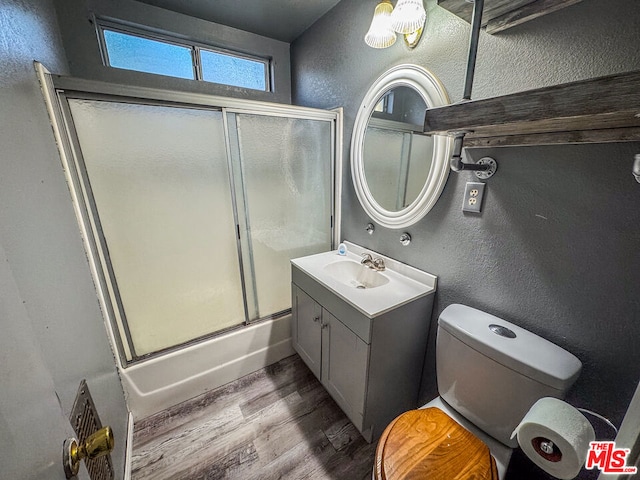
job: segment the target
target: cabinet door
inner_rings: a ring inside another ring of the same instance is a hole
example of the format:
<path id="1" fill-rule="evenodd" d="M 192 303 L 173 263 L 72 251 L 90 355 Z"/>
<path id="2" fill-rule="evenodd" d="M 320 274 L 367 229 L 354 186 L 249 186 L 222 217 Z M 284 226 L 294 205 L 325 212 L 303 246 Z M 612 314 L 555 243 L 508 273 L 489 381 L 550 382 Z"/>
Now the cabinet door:
<path id="1" fill-rule="evenodd" d="M 293 296 L 292 301 L 293 324 L 292 333 L 294 348 L 313 373 L 320 379 L 321 377 L 321 329 L 322 309 L 313 299 L 293 284 L 292 289 Z"/>
<path id="2" fill-rule="evenodd" d="M 354 333 L 326 310 L 323 312 L 322 365 L 322 383 L 336 401 L 357 427 L 362 428 L 368 363 L 369 346 Z"/>

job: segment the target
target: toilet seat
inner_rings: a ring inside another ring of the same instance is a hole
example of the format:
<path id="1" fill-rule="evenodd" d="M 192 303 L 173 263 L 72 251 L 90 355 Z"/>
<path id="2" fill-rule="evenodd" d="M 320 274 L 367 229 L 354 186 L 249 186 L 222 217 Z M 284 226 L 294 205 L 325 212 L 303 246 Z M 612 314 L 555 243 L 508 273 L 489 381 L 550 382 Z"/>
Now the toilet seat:
<path id="1" fill-rule="evenodd" d="M 498 473 L 495 462 L 486 444 L 439 409 L 431 407 L 403 413 L 390 423 L 383 433 L 377 445 L 374 472 L 374 480 L 460 480 L 471 478 L 478 480 L 498 480 Z"/>

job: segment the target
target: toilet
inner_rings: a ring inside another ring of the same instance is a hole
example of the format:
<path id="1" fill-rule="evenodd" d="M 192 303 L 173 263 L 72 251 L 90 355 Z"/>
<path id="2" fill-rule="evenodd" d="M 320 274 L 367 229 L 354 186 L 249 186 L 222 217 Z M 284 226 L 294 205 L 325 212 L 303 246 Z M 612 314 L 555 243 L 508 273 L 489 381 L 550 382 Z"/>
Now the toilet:
<path id="1" fill-rule="evenodd" d="M 439 396 L 419 409 L 403 413 L 389 424 L 378 441 L 373 476 L 374 480 L 424 479 L 429 480 L 461 480 L 467 478 L 494 480 L 503 480 L 513 450 L 518 442 L 512 435 L 517 426 L 534 403 L 542 397 L 554 397 L 562 399 L 579 375 L 582 365 L 578 358 L 554 344 L 522 328 L 489 314 L 464 305 L 454 304 L 444 309 L 438 320 L 436 347 L 436 365 Z"/>

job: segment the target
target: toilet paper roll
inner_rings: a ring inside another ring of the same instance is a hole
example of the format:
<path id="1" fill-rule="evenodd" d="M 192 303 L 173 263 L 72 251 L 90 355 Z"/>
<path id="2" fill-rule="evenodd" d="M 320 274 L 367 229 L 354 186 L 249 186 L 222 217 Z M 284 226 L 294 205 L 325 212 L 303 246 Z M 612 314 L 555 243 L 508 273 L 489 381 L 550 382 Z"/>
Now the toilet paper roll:
<path id="1" fill-rule="evenodd" d="M 570 405 L 556 398 L 546 397 L 537 401 L 524 417 L 511 437 L 517 436 L 517 440 L 522 450 L 535 464 L 554 477 L 565 480 L 572 479 L 577 476 L 584 465 L 589 447 L 589 443 L 595 440 L 595 434 L 593 428 L 589 422 L 580 412 Z"/>

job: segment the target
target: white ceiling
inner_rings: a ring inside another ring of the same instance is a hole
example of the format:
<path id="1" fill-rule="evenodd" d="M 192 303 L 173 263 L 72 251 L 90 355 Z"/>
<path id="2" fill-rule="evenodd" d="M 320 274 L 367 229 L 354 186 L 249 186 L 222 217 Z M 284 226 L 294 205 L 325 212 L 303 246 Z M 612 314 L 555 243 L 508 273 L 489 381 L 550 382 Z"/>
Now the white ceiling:
<path id="1" fill-rule="evenodd" d="M 339 2 L 341 0 L 139 0 L 141 2 L 217 23 L 226 25 L 243 30 L 290 43 Z"/>

